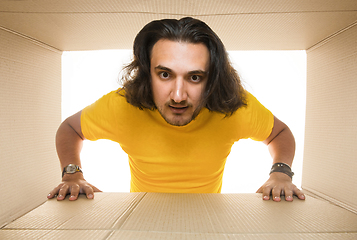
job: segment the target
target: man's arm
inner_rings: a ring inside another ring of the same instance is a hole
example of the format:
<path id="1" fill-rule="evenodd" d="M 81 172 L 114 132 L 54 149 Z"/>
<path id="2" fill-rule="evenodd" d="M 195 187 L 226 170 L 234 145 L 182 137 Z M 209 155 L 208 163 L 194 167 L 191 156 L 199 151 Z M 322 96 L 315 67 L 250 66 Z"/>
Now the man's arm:
<path id="1" fill-rule="evenodd" d="M 81 130 L 81 122 L 80 124 L 81 111 L 66 119 L 60 126 L 57 132 L 56 137 L 56 147 L 58 156 L 60 160 L 61 165 L 61 169 L 62 169 L 69 164 L 73 164 L 77 165 L 81 167 L 80 154 L 82 148 L 84 137 Z M 88 198 L 94 198 L 94 191 L 101 191 L 87 182 L 85 180 L 82 172 L 77 172 L 73 174 L 65 174 L 62 179 L 62 182 L 48 194 L 47 198 L 53 198 L 57 195 L 57 200 L 61 200 L 65 199 L 66 195 L 70 193 L 70 200 L 76 200 L 79 193 L 85 193 Z"/>
<path id="2" fill-rule="evenodd" d="M 295 141 L 293 135 L 287 125 L 274 116 L 274 126 L 271 134 L 267 139 L 263 141 L 268 147 L 270 153 L 273 159 L 273 163 L 285 163 L 291 167 L 295 153 Z M 293 195 L 297 195 L 299 199 L 305 199 L 305 196 L 302 191 L 297 188 L 293 183 L 292 185 L 292 180 L 289 176 L 284 173 L 278 172 L 274 172 L 270 174 L 270 178 L 259 188 L 257 192 L 263 193 L 263 200 L 270 200 L 270 193 L 272 196 L 274 201 L 281 201 L 281 195 L 285 195 L 285 201 L 293 201 Z"/>

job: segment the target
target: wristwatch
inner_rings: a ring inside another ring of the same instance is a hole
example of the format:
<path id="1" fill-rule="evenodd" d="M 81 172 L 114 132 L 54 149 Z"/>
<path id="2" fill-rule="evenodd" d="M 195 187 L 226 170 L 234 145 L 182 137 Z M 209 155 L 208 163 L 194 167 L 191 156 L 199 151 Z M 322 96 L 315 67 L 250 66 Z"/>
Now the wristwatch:
<path id="1" fill-rule="evenodd" d="M 274 172 L 279 172 L 283 173 L 287 175 L 292 179 L 292 178 L 294 174 L 291 169 L 290 166 L 284 163 L 275 163 L 274 165 L 273 163 L 271 170 L 269 174 L 273 173 Z"/>
<path id="2" fill-rule="evenodd" d="M 64 168 L 62 173 L 62 177 L 63 177 L 65 173 L 72 174 L 73 174 L 77 172 L 82 172 L 81 168 L 78 166 L 74 164 L 70 164 L 65 167 Z"/>

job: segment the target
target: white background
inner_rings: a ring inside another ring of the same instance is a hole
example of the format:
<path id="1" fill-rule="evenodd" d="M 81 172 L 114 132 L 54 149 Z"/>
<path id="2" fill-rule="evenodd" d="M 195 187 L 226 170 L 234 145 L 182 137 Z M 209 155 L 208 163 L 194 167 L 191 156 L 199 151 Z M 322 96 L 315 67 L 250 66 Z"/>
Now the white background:
<path id="1" fill-rule="evenodd" d="M 306 51 L 236 51 L 229 52 L 232 63 L 240 75 L 246 89 L 256 96 L 260 102 L 273 112 L 273 114 L 289 126 L 295 137 L 296 143 L 296 152 L 293 167 L 295 174 L 293 181 L 300 188 L 301 183 L 304 137 L 306 90 Z M 98 51 L 64 52 L 62 58 L 62 120 L 92 103 L 103 95 L 120 87 L 119 82 L 119 76 L 123 65 L 129 63 L 131 58 L 131 50 L 104 50 Z M 121 149 L 119 144 L 105 140 L 100 140 L 95 142 L 85 141 L 81 155 L 84 174 L 86 180 L 105 192 L 130 192 L 130 171 L 127 156 Z M 232 146 L 232 151 L 227 160 L 223 182 L 222 193 L 249 193 L 254 192 L 267 180 L 272 161 L 267 148 L 263 143 L 250 140 L 242 140 Z"/>

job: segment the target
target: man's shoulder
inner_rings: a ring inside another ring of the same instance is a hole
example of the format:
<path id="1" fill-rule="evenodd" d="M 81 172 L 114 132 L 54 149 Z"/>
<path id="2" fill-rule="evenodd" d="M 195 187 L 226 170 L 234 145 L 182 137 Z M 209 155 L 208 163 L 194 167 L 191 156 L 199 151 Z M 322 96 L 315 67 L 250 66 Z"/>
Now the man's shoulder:
<path id="1" fill-rule="evenodd" d="M 104 95 L 95 101 L 95 102 L 83 109 L 84 112 L 102 112 L 100 113 L 108 112 L 112 112 L 113 113 L 120 109 L 126 108 L 127 105 L 130 105 L 126 100 L 124 96 L 119 89 L 112 91 Z"/>
<path id="2" fill-rule="evenodd" d="M 237 110 L 246 110 L 257 104 L 261 104 L 258 100 L 253 94 L 248 91 L 245 91 L 245 102 L 246 104 Z"/>
<path id="3" fill-rule="evenodd" d="M 106 107 L 118 113 L 133 114 L 139 114 L 146 111 L 149 111 L 149 109 L 140 109 L 139 107 L 135 106 L 128 101 L 125 94 L 125 90 L 121 88 L 118 89 L 110 92 L 104 96 L 102 98 L 102 105 L 105 104 L 105 108 Z"/>
<path id="4" fill-rule="evenodd" d="M 121 104 L 128 104 L 125 97 L 125 90 L 122 90 L 120 87 L 119 89 L 112 91 L 104 95 L 95 102 L 100 103 L 102 102 L 109 105 L 114 104 L 114 105 Z"/>
<path id="5" fill-rule="evenodd" d="M 257 100 L 250 92 L 245 90 L 244 93 L 244 104 L 237 109 L 231 116 L 235 116 L 237 115 L 244 114 L 245 111 L 249 110 L 249 109 L 253 103 L 254 104 Z"/>

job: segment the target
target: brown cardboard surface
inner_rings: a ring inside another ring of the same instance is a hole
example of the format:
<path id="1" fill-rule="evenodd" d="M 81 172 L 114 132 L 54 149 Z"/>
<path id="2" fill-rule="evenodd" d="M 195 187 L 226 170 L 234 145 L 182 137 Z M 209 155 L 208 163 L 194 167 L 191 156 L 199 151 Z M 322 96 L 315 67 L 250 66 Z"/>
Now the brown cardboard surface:
<path id="1" fill-rule="evenodd" d="M 114 239 L 133 240 L 165 240 L 169 239 L 176 240 L 199 240 L 203 239 L 210 240 L 217 240 L 228 239 L 237 240 L 241 239 L 256 240 L 279 240 L 294 239 L 299 240 L 303 239 L 314 240 L 334 240 L 338 239 L 347 240 L 355 240 L 357 237 L 357 233 L 296 233 L 274 234 L 267 233 L 265 234 L 216 234 L 194 233 L 177 233 L 155 232 L 131 231 L 125 231 L 117 230 L 113 231 L 107 230 L 0 230 L 0 239 L 26 240 L 31 239 L 80 239 L 91 240 L 106 239 L 110 240 Z"/>
<path id="2" fill-rule="evenodd" d="M 154 232 L 123 231 L 115 231 L 113 235 L 109 239 L 118 239 L 129 240 L 133 239 L 140 240 L 164 240 L 168 239 L 179 240 L 199 240 L 203 239 L 210 240 L 223 240 L 221 239 L 234 240 L 244 239 L 251 240 L 279 240 L 294 239 L 299 240 L 303 239 L 312 240 L 316 239 L 333 240 L 339 239 L 348 240 L 355 240 L 357 237 L 357 233 L 294 233 L 272 234 L 268 233 L 262 234 L 217 234 L 195 233 L 176 233 Z"/>
<path id="3" fill-rule="evenodd" d="M 105 230 L 64 230 L 66 231 L 60 230 L 0 230 L 0 239 L 26 240 L 35 239 L 82 239 L 91 240 L 106 239 L 111 233 L 111 231 Z"/>
<path id="4" fill-rule="evenodd" d="M 76 237 L 88 239 L 226 239 L 283 239 L 287 238 L 298 239 L 352 239 L 357 236 L 357 215 L 351 212 L 322 200 L 309 197 L 304 201 L 296 199 L 292 202 L 283 202 L 263 201 L 260 194 L 175 194 L 153 193 L 97 193 L 92 201 L 82 196 L 76 201 L 72 202 L 67 199 L 64 201 L 50 200 L 27 214 L 4 227 L 0 232 L 0 237 L 17 238 L 25 237 L 32 238 L 58 238 L 67 236 L 71 239 Z"/>
<path id="5" fill-rule="evenodd" d="M 218 34 L 229 50 L 252 50 L 261 49 L 270 50 L 275 49 L 279 50 L 286 49 L 292 50 L 299 49 L 306 49 L 357 20 L 357 2 L 353 0 L 298 0 L 258 0 L 254 1 L 208 0 L 201 1 L 191 0 L 182 1 L 170 0 L 151 0 L 145 1 L 133 0 L 121 0 L 117 1 L 107 0 L 98 1 L 92 0 L 73 1 L 67 0 L 58 1 L 38 0 L 31 1 L 0 1 L 0 26 L 24 34 L 61 50 L 85 50 L 125 48 L 130 50 L 134 38 L 138 31 L 147 23 L 155 19 L 170 18 L 180 18 L 186 16 L 192 16 L 206 21 Z"/>
<path id="6" fill-rule="evenodd" d="M 65 201 L 49 200 L 42 205 L 15 221 L 7 225 L 4 229 L 112 229 L 115 224 L 119 223 L 127 218 L 127 216 L 136 204 L 145 195 L 142 193 L 117 193 L 105 194 L 97 193 L 94 200 L 88 200 L 82 194 L 79 200 L 71 202 L 67 200 Z"/>
<path id="7" fill-rule="evenodd" d="M 307 96 L 304 157 L 302 183 L 302 187 L 330 201 L 357 212 L 357 177 L 356 173 L 357 165 L 356 157 L 357 153 L 356 143 L 357 129 L 357 114 L 356 110 L 357 96 L 357 24 L 324 41 L 307 51 Z"/>
<path id="8" fill-rule="evenodd" d="M 38 206 L 46 200 L 47 193 L 60 181 L 59 164 L 55 149 L 54 137 L 61 120 L 61 52 L 51 49 L 44 45 L 4 30 L 0 29 L 0 123 L 0 195 L 0 227 Z"/>
<path id="9" fill-rule="evenodd" d="M 238 4 L 231 0 L 217 1 L 167 1 L 161 0 L 143 1 L 100 1 L 86 0 L 75 2 L 67 0 L 61 1 L 34 0 L 30 1 L 0 1 L 0 101 L 2 113 L 0 120 L 0 162 L 4 167 L 0 168 L 0 190 L 4 197 L 0 198 L 0 227 L 44 202 L 46 193 L 59 183 L 58 161 L 54 149 L 54 136 L 60 120 L 60 50 L 131 48 L 134 35 L 149 21 L 163 17 L 178 18 L 189 15 L 205 20 L 220 35 L 228 50 L 249 49 L 308 49 L 308 73 L 306 135 L 303 181 L 303 187 L 321 197 L 352 211 L 345 210 L 322 200 L 309 198 L 304 202 L 284 203 L 264 202 L 256 195 L 218 195 L 116 194 L 97 194 L 95 200 L 89 201 L 82 198 L 76 203 L 49 201 L 0 230 L 0 239 L 58 238 L 68 236 L 90 239 L 106 239 L 120 237 L 124 239 L 138 239 L 142 238 L 163 239 L 241 239 L 301 238 L 316 239 L 356 239 L 356 182 L 355 140 L 357 132 L 355 107 L 356 99 L 356 35 L 357 1 L 353 0 L 284 1 L 278 0 L 242 1 Z"/>
<path id="10" fill-rule="evenodd" d="M 124 224 L 120 229 L 127 230 L 135 230 L 139 229 L 143 231 L 176 232 L 225 233 L 277 233 L 300 232 L 353 232 L 357 230 L 357 215 L 338 207 L 323 201 L 312 198 L 310 198 L 305 201 L 284 202 L 262 201 L 260 194 L 172 194 L 148 193 L 139 204 L 128 220 Z"/>

